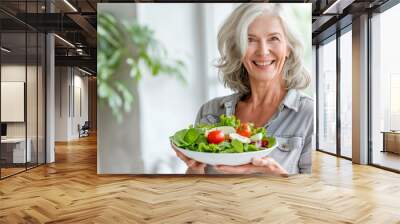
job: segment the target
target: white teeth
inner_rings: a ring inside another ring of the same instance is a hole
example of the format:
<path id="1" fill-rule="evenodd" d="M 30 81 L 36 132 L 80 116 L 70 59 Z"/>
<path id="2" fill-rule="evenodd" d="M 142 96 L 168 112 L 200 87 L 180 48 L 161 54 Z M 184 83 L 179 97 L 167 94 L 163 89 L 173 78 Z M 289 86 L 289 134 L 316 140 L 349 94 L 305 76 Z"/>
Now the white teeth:
<path id="1" fill-rule="evenodd" d="M 271 65 L 273 61 L 272 60 L 270 61 L 261 61 L 259 62 L 255 61 L 255 64 L 261 66 Z"/>

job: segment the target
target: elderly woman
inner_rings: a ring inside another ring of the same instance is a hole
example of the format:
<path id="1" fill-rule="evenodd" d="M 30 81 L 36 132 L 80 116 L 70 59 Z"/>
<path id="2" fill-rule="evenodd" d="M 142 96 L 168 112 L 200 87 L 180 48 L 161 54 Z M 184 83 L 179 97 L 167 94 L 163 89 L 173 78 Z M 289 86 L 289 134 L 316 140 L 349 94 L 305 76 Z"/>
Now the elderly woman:
<path id="1" fill-rule="evenodd" d="M 269 156 L 261 159 L 253 159 L 251 163 L 239 166 L 209 166 L 190 159 L 177 151 L 177 155 L 188 165 L 187 173 L 197 174 L 212 173 L 246 174 L 253 173 L 261 173 L 286 176 L 287 174 L 306 173 L 311 173 L 311 151 L 313 128 L 313 100 L 299 91 L 309 85 L 310 81 L 309 74 L 302 64 L 302 47 L 300 42 L 286 23 L 282 6 L 278 4 L 243 4 L 235 10 L 227 19 L 221 28 L 218 35 L 218 46 L 221 57 L 218 65 L 225 85 L 237 93 L 228 96 L 216 98 L 202 105 L 197 116 L 196 123 L 217 123 L 221 114 L 234 115 L 243 122 L 252 122 L 257 127 L 265 127 L 269 135 L 275 136 L 280 144 Z"/>

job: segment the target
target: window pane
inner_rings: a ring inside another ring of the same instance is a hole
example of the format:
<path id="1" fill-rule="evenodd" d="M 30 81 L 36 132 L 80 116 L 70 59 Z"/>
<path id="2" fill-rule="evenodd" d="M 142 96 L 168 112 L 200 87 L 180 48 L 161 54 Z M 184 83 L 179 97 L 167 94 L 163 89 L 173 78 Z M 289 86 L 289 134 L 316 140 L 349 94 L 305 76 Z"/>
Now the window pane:
<path id="1" fill-rule="evenodd" d="M 2 128 L 6 130 L 2 132 L 1 149 L 1 155 L 0 162 L 2 178 L 26 170 L 25 165 L 26 161 L 30 162 L 31 154 L 30 141 L 26 141 L 26 130 L 25 109 L 26 73 L 26 32 L 9 32 L 1 34 L 1 48 L 7 50 L 1 50 L 1 96 L 2 98 L 0 107 L 2 116 L 1 117 Z"/>
<path id="2" fill-rule="evenodd" d="M 341 131 L 341 155 L 351 158 L 352 156 L 352 35 L 351 30 L 340 37 L 340 59 L 341 67 L 340 90 L 341 97 L 340 100 L 340 109 Z"/>
<path id="3" fill-rule="evenodd" d="M 319 47 L 318 63 L 319 63 L 318 97 L 319 103 L 318 107 L 319 111 L 318 136 L 318 143 L 319 149 L 332 153 L 336 153 L 336 41 L 334 40 Z"/>
<path id="4" fill-rule="evenodd" d="M 398 61 L 398 52 L 400 52 L 400 46 L 398 43 L 400 36 L 399 30 L 393 28 L 398 26 L 398 21 L 400 21 L 400 5 L 397 5 L 392 8 L 380 14 L 376 14 L 372 19 L 372 74 L 372 78 L 371 82 L 372 88 L 372 138 L 373 146 L 372 163 L 387 167 L 394 169 L 400 170 L 400 132 L 394 132 L 400 130 L 400 107 L 399 103 L 400 87 L 400 65 Z"/>

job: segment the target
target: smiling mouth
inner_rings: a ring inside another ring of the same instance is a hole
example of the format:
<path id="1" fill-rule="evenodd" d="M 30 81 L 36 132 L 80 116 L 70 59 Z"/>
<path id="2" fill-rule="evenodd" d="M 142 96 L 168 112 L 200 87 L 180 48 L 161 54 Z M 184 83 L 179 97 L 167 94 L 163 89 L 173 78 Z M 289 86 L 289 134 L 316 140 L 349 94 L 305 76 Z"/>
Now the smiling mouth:
<path id="1" fill-rule="evenodd" d="M 274 64 L 275 62 L 275 60 L 270 60 L 266 61 L 252 61 L 255 66 L 259 68 L 264 69 Z"/>

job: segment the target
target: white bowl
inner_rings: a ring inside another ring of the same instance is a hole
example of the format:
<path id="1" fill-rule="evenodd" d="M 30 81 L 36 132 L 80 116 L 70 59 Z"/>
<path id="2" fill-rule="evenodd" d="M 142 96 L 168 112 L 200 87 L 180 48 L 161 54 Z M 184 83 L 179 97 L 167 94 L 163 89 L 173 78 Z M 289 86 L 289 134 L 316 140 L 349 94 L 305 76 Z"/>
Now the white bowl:
<path id="1" fill-rule="evenodd" d="M 274 143 L 276 144 L 270 148 L 267 148 L 263 150 L 247 152 L 239 153 L 216 153 L 200 152 L 179 148 L 171 142 L 172 147 L 182 153 L 186 156 L 196 161 L 211 165 L 228 165 L 232 166 L 241 165 L 247 164 L 251 162 L 252 158 L 261 158 L 267 156 L 278 146 L 278 142 Z"/>

